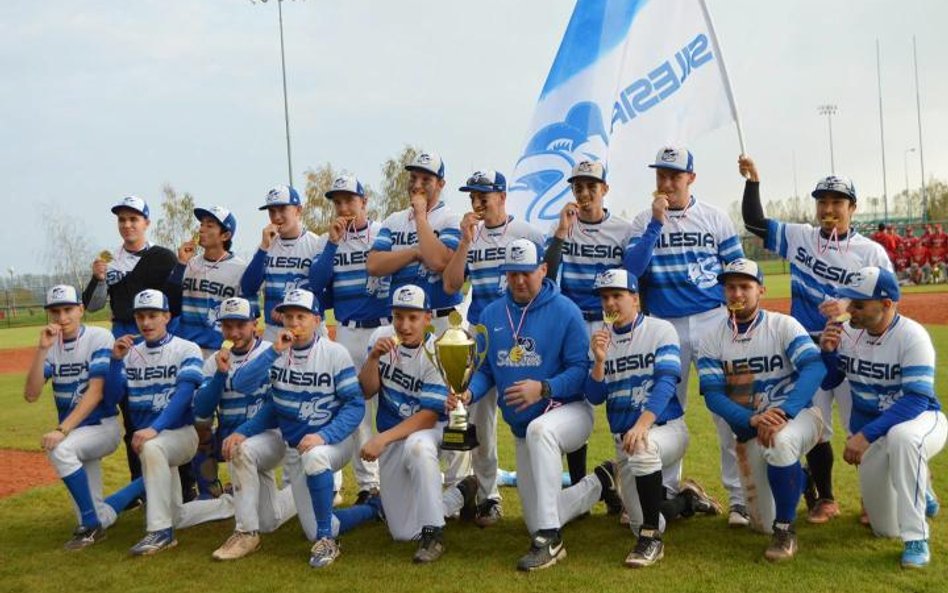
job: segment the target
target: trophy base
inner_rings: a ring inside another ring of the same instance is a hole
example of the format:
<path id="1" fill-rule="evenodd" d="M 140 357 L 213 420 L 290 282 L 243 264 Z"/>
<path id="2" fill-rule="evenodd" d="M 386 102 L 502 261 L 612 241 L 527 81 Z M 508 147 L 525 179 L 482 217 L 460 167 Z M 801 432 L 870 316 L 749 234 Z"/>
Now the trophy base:
<path id="1" fill-rule="evenodd" d="M 476 434 L 476 426 L 472 424 L 464 430 L 446 427 L 443 432 L 443 436 L 441 448 L 444 450 L 461 451 L 467 451 L 477 447 L 479 444 Z"/>

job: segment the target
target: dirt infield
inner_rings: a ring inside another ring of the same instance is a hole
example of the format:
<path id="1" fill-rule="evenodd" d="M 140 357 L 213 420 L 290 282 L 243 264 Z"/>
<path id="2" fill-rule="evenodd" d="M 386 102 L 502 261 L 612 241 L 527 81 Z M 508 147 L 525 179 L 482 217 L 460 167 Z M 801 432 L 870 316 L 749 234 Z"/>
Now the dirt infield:
<path id="1" fill-rule="evenodd" d="M 948 324 L 948 293 L 911 293 L 903 295 L 899 305 L 899 312 L 925 325 L 943 325 Z M 784 298 L 780 299 L 767 299 L 763 302 L 765 308 L 785 313 L 790 313 L 790 298 Z"/>
<path id="2" fill-rule="evenodd" d="M 25 348 L 7 349 L 0 350 L 0 374 L 5 373 L 19 373 L 27 371 L 34 355 L 35 347 L 23 347 Z"/>
<path id="3" fill-rule="evenodd" d="M 44 453 L 38 452 L 30 452 L 2 449 L 0 453 L 0 498 L 10 496 L 35 487 L 55 483 L 58 479 Z"/>

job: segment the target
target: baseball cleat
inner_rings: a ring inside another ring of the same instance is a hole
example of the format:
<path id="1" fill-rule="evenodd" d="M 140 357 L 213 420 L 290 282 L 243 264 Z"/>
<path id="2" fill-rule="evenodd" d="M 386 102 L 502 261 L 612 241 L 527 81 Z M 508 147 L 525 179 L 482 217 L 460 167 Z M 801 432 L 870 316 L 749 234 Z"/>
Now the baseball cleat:
<path id="1" fill-rule="evenodd" d="M 503 515 L 501 503 L 499 500 L 492 499 L 488 499 L 477 506 L 477 513 L 474 520 L 475 524 L 482 528 L 490 527 L 495 524 L 501 519 Z"/>
<path id="2" fill-rule="evenodd" d="M 83 549 L 101 541 L 106 538 L 106 529 L 100 526 L 93 527 L 79 526 L 73 533 L 72 537 L 64 546 L 65 549 L 74 551 Z"/>
<path id="3" fill-rule="evenodd" d="M 940 508 L 940 504 L 936 496 L 930 486 L 928 487 L 925 494 L 926 499 L 925 514 L 927 518 L 933 518 L 938 515 Z"/>
<path id="4" fill-rule="evenodd" d="M 550 567 L 566 557 L 566 551 L 559 530 L 539 530 L 532 539 L 530 551 L 518 561 L 517 569 L 526 572 L 538 570 Z"/>
<path id="5" fill-rule="evenodd" d="M 613 461 L 608 460 L 595 467 L 594 472 L 602 485 L 601 499 L 606 505 L 609 514 L 620 514 L 623 509 L 623 504 L 618 492 L 616 484 L 616 468 Z"/>
<path id="6" fill-rule="evenodd" d="M 687 497 L 690 505 L 693 512 L 711 515 L 720 515 L 723 511 L 723 507 L 707 493 L 701 485 L 692 479 L 683 479 L 679 486 L 679 493 Z"/>
<path id="7" fill-rule="evenodd" d="M 649 566 L 662 559 L 664 555 L 664 546 L 662 541 L 660 532 L 657 530 L 641 529 L 640 533 L 635 547 L 625 559 L 625 565 L 632 568 L 639 568 Z"/>
<path id="8" fill-rule="evenodd" d="M 324 537 L 317 540 L 311 549 L 311 555 L 309 561 L 309 565 L 313 568 L 323 568 L 328 566 L 333 563 L 340 553 L 339 546 L 335 539 Z"/>
<path id="9" fill-rule="evenodd" d="M 476 497 L 478 489 L 478 483 L 475 475 L 471 475 L 458 482 L 456 486 L 463 496 L 463 504 L 459 514 L 461 520 L 471 521 L 475 520 L 477 513 Z"/>
<path id="10" fill-rule="evenodd" d="M 249 532 L 235 531 L 225 542 L 225 543 L 212 553 L 212 557 L 216 560 L 226 561 L 242 558 L 258 550 L 261 544 L 261 539 L 258 532 Z"/>
<path id="11" fill-rule="evenodd" d="M 421 533 L 417 550 L 413 558 L 413 562 L 419 564 L 426 564 L 436 561 L 444 553 L 443 532 L 443 527 L 433 526 L 424 526 Z"/>
<path id="12" fill-rule="evenodd" d="M 372 487 L 372 488 L 361 490 L 358 493 L 354 504 L 357 505 L 367 504 L 368 499 L 373 496 L 379 496 L 379 489 L 376 487 Z"/>
<path id="13" fill-rule="evenodd" d="M 734 504 L 730 506 L 728 517 L 728 525 L 731 527 L 747 527 L 750 523 L 750 518 L 746 507 L 741 504 Z"/>
<path id="14" fill-rule="evenodd" d="M 840 510 L 837 501 L 830 499 L 820 499 L 812 509 L 807 513 L 807 522 L 814 524 L 823 524 L 828 522 L 840 514 Z"/>
<path id="15" fill-rule="evenodd" d="M 773 533 L 771 542 L 764 554 L 765 558 L 770 561 L 775 562 L 789 560 L 793 558 L 797 550 L 797 538 L 792 526 L 780 527 L 775 523 L 773 529 Z"/>
<path id="16" fill-rule="evenodd" d="M 163 550 L 171 548 L 177 545 L 177 541 L 174 537 L 174 533 L 172 528 L 147 533 L 144 538 L 130 549 L 131 554 L 137 556 L 145 556 L 155 554 Z"/>
<path id="17" fill-rule="evenodd" d="M 914 540 L 904 542 L 904 549 L 901 558 L 901 568 L 921 568 L 929 564 L 930 560 L 930 554 L 927 540 Z"/>

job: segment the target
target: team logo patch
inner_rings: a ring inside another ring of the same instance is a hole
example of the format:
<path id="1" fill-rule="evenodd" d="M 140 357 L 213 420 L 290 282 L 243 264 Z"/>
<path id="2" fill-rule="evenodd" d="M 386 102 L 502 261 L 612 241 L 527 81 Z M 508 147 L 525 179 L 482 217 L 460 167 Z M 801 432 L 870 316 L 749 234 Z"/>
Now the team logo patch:
<path id="1" fill-rule="evenodd" d="M 527 255 L 526 250 L 524 247 L 517 245 L 512 245 L 510 249 L 510 258 L 512 262 L 518 263 L 522 263 L 526 261 Z"/>
<path id="2" fill-rule="evenodd" d="M 498 365 L 508 367 L 537 367 L 542 365 L 542 358 L 536 351 L 536 343 L 534 339 L 529 337 L 519 337 L 516 344 L 512 346 L 509 350 L 500 350 L 498 353 Z"/>
<path id="3" fill-rule="evenodd" d="M 220 308 L 223 313 L 227 314 L 240 312 L 242 303 L 236 299 L 228 299 L 223 301 Z"/>
<path id="4" fill-rule="evenodd" d="M 52 298 L 57 300 L 66 298 L 67 294 L 66 293 L 66 289 L 63 287 L 55 287 L 51 292 Z"/>
<path id="5" fill-rule="evenodd" d="M 596 287 L 610 286 L 614 284 L 618 281 L 617 274 L 612 270 L 605 270 L 607 271 L 600 272 L 597 277 L 595 283 Z"/>
<path id="6" fill-rule="evenodd" d="M 417 163 L 427 165 L 432 163 L 432 156 L 427 153 L 422 153 L 417 156 L 416 161 Z"/>
<path id="7" fill-rule="evenodd" d="M 415 300 L 415 295 L 412 290 L 407 288 L 405 289 L 399 289 L 395 296 L 395 301 L 402 304 L 412 304 Z"/>
<path id="8" fill-rule="evenodd" d="M 589 173 L 593 171 L 593 163 L 589 161 L 581 161 L 578 166 L 578 171 L 580 172 Z"/>
<path id="9" fill-rule="evenodd" d="M 339 177 L 334 180 L 333 185 L 332 184 L 333 189 L 344 189 L 347 185 L 347 179 L 344 177 Z"/>
<path id="10" fill-rule="evenodd" d="M 664 149 L 662 154 L 661 159 L 664 162 L 672 163 L 677 162 L 679 155 L 678 151 L 674 149 Z"/>

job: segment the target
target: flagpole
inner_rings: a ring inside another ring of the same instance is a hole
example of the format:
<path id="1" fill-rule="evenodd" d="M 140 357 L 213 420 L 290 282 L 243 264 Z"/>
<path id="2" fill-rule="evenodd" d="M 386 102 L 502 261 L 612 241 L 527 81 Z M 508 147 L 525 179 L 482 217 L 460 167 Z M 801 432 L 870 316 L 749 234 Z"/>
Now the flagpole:
<path id="1" fill-rule="evenodd" d="M 882 166 L 883 188 L 884 216 L 884 220 L 888 222 L 887 180 L 886 167 L 883 115 L 883 101 L 882 94 L 881 71 L 880 43 L 877 37 L 876 42 L 877 72 L 879 107 L 880 140 L 881 148 Z"/>
<path id="2" fill-rule="evenodd" d="M 724 83 L 725 89 L 731 110 L 736 126 L 741 153 L 746 155 L 746 145 L 741 122 L 736 102 L 720 45 L 706 0 L 699 0 L 700 5 L 707 24 L 712 43 L 717 59 L 717 63 Z"/>
<path id="3" fill-rule="evenodd" d="M 919 152 L 921 174 L 922 219 L 923 223 L 927 221 L 928 207 L 924 163 L 922 136 L 922 128 L 920 100 L 917 53 L 916 40 L 914 34 L 912 39 L 913 45 L 914 72 L 918 128 Z"/>

